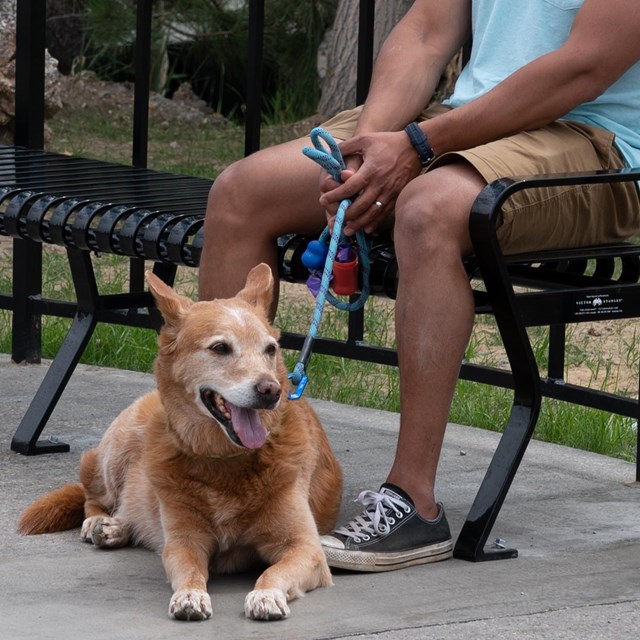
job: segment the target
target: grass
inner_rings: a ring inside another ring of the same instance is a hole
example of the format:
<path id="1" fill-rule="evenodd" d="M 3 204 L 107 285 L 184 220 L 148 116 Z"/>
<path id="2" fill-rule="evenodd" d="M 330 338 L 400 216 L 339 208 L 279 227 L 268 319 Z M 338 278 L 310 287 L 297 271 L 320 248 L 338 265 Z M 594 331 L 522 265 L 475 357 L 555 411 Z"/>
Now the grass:
<path id="1" fill-rule="evenodd" d="M 635 457 L 635 429 L 630 419 L 544 398 L 536 438 L 632 461 Z M 314 354 L 309 362 L 308 373 L 310 382 L 306 394 L 313 397 L 389 411 L 399 411 L 398 373 L 396 368 Z M 569 372 L 578 366 L 589 383 L 611 390 L 630 392 L 623 384 L 631 385 L 631 371 L 637 371 L 639 343 L 634 329 L 612 336 L 622 348 L 618 357 L 592 346 L 593 336 L 572 335 L 569 352 Z M 82 358 L 83 363 L 147 372 L 151 372 L 156 350 L 156 337 L 153 331 L 112 325 L 99 324 Z M 511 406 L 512 393 L 507 390 L 459 380 L 450 420 L 500 432 Z M 285 285 L 276 322 L 281 329 L 306 333 L 311 316 L 312 300 L 301 285 Z M 506 359 L 492 319 L 478 319 L 467 353 L 467 359 L 489 365 L 503 365 Z M 45 247 L 45 296 L 62 299 L 73 299 L 73 292 L 64 254 L 54 247 Z M 387 346 L 393 346 L 393 307 L 391 301 L 374 297 L 366 305 L 367 340 Z M 114 293 L 124 288 L 128 264 L 117 256 L 102 255 L 93 259 L 98 280 L 104 293 Z M 43 317 L 43 358 L 53 359 L 70 325 L 69 319 Z M 321 326 L 323 335 L 338 338 L 346 336 L 346 314 L 328 307 Z M 195 270 L 180 269 L 176 286 L 181 293 L 194 298 L 196 290 Z M 0 352 L 10 352 L 10 313 L 0 310 Z M 542 363 L 547 338 L 546 330 L 537 330 L 532 334 L 535 350 Z M 0 289 L 7 290 L 10 286 L 10 271 L 4 268 L 0 277 Z M 286 351 L 287 368 L 292 371 L 298 354 Z M 5 253 L 2 263 L 9 258 Z"/>
<path id="2" fill-rule="evenodd" d="M 577 326 L 569 332 L 567 380 L 637 397 L 640 338 L 632 322 Z M 211 177 L 243 153 L 243 130 L 232 125 L 166 123 L 161 118 L 151 120 L 149 164 L 154 169 Z M 633 461 L 635 457 L 637 426 L 628 418 L 545 399 L 535 438 Z M 399 411 L 398 373 L 395 368 L 340 359 L 316 354 L 309 362 L 309 396 L 384 410 Z M 50 122 L 54 150 L 117 161 L 127 161 L 130 155 L 128 120 L 120 112 L 104 106 L 100 109 L 67 109 Z M 148 330 L 99 324 L 82 359 L 85 363 L 147 372 L 151 371 L 156 348 L 156 335 Z M 511 391 L 459 380 L 450 417 L 451 421 L 501 431 L 509 412 L 513 396 Z M 282 329 L 306 333 L 312 313 L 312 299 L 300 285 L 285 285 L 281 293 L 281 302 L 276 324 Z M 479 317 L 467 352 L 467 360 L 489 365 L 505 365 L 506 357 L 492 318 Z M 366 307 L 367 339 L 377 344 L 394 346 L 393 303 L 387 299 L 371 298 Z M 73 300 L 73 292 L 64 254 L 55 247 L 45 247 L 44 295 Z M 113 293 L 123 289 L 127 275 L 127 262 L 115 256 L 104 255 L 94 258 L 98 281 L 104 292 Z M 65 336 L 70 322 L 66 319 L 43 317 L 43 358 L 53 358 Z M 324 336 L 339 337 L 346 335 L 347 315 L 332 308 L 326 310 L 321 329 Z M 309 132 L 291 126 L 281 125 L 266 128 L 263 133 L 263 146 Z M 195 270 L 180 268 L 176 285 L 181 294 L 196 297 Z M 535 352 L 543 370 L 548 333 L 544 328 L 531 331 Z M 0 351 L 10 353 L 10 313 L 0 310 Z M 0 290 L 10 290 L 10 269 L 0 269 Z M 286 353 L 287 367 L 292 370 L 298 353 Z M 9 255 L 0 253 L 0 267 L 9 265 Z"/>
<path id="3" fill-rule="evenodd" d="M 153 169 L 207 178 L 216 177 L 229 163 L 244 156 L 244 129 L 215 114 L 203 114 L 199 117 L 182 118 L 176 117 L 177 109 L 167 109 L 167 102 L 152 100 L 149 118 L 148 166 Z M 89 102 L 85 104 L 81 96 L 76 96 L 48 123 L 50 132 L 48 148 L 57 152 L 117 162 L 130 162 L 132 154 L 132 108 L 121 92 L 110 93 L 106 88 L 86 92 Z M 320 122 L 312 118 L 301 123 L 273 123 L 263 128 L 261 134 L 262 147 L 292 138 L 307 135 L 312 127 Z M 82 92 L 84 86 L 94 87 L 94 82 L 88 76 L 86 80 L 72 85 L 70 91 Z"/>

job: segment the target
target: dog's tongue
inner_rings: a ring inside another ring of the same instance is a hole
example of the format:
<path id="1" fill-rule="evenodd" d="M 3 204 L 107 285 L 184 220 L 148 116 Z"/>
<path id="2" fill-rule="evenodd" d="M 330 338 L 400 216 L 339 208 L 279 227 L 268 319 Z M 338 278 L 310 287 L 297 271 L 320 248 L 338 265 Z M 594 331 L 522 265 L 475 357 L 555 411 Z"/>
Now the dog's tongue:
<path id="1" fill-rule="evenodd" d="M 233 428 L 244 446 L 251 449 L 258 448 L 263 445 L 267 437 L 267 432 L 265 428 L 262 424 L 257 410 L 238 407 L 229 402 Z"/>

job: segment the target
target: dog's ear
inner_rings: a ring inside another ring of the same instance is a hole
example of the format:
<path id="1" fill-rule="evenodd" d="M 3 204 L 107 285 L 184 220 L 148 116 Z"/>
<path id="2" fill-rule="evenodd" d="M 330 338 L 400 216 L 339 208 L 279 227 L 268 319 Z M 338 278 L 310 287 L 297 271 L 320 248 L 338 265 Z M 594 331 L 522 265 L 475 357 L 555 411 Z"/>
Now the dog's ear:
<path id="1" fill-rule="evenodd" d="M 146 271 L 145 275 L 149 288 L 164 319 L 166 324 L 170 326 L 177 326 L 183 316 L 193 303 L 190 299 L 178 294 L 158 277 L 150 271 Z"/>
<path id="2" fill-rule="evenodd" d="M 236 296 L 254 306 L 262 308 L 268 316 L 271 304 L 273 300 L 274 290 L 274 279 L 270 267 L 265 263 L 260 263 L 249 272 L 244 288 Z"/>

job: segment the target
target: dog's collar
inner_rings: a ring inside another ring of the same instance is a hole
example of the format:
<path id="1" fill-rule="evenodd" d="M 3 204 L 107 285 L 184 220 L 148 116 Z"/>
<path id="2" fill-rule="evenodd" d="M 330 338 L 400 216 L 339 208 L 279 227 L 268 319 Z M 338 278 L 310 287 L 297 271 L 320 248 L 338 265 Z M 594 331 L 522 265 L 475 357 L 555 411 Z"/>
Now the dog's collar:
<path id="1" fill-rule="evenodd" d="M 211 455 L 207 456 L 208 459 L 219 460 L 225 460 L 239 457 L 248 455 L 250 453 L 250 449 L 246 451 L 242 451 L 225 456 Z"/>

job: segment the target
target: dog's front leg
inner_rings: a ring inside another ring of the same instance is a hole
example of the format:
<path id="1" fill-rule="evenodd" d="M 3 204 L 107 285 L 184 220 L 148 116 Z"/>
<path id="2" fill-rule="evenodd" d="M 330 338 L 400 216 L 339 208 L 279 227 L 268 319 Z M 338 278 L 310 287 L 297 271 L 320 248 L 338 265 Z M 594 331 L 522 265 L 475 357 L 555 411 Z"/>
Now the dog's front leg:
<path id="1" fill-rule="evenodd" d="M 282 535 L 270 537 L 266 532 L 258 550 L 260 554 L 271 566 L 263 572 L 256 582 L 255 587 L 245 598 L 245 615 L 252 619 L 273 620 L 287 617 L 290 612 L 288 602 L 315 588 L 332 584 L 331 574 L 319 541 L 318 532 L 307 502 L 305 500 L 300 509 L 290 511 L 299 522 L 292 526 L 291 522 L 275 525 L 270 532 L 296 531 L 283 539 Z"/>
<path id="2" fill-rule="evenodd" d="M 163 563 L 168 578 L 174 592 L 169 605 L 169 617 L 181 620 L 204 620 L 210 618 L 212 614 L 211 600 L 207 590 L 208 569 L 209 561 L 212 552 L 211 543 L 207 536 L 186 526 L 182 531 L 167 535 L 167 539 L 162 553 Z"/>

